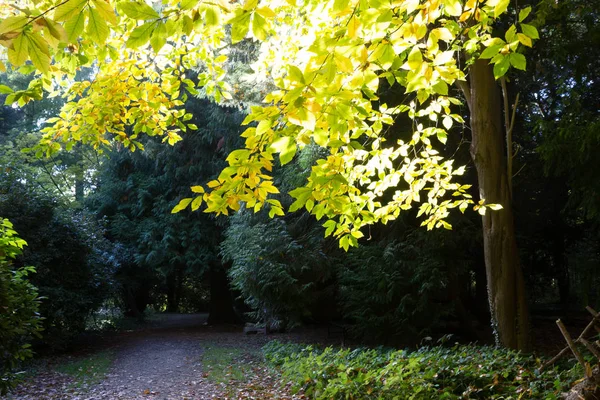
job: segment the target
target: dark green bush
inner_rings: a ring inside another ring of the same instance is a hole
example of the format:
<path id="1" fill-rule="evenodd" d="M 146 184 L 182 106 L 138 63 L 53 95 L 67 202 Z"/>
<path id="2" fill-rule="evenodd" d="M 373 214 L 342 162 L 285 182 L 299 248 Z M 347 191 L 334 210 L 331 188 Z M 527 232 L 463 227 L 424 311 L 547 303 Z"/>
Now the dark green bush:
<path id="1" fill-rule="evenodd" d="M 340 283 L 340 304 L 353 336 L 367 342 L 402 344 L 418 342 L 422 337 L 436 331 L 468 334 L 464 332 L 453 332 L 449 323 L 473 317 L 466 315 L 457 315 L 456 309 L 467 309 L 470 303 L 468 290 L 470 285 L 469 269 L 473 267 L 473 258 L 469 253 L 469 239 L 463 234 L 442 230 L 430 232 L 405 226 L 397 228 L 398 232 L 388 240 L 374 240 L 349 251 L 338 271 Z M 464 321 L 458 326 L 467 326 L 470 322 Z"/>
<path id="2" fill-rule="evenodd" d="M 420 400 L 445 399 L 558 399 L 583 372 L 577 367 L 571 369 L 558 367 L 540 373 L 536 370 L 539 366 L 539 359 L 512 351 L 493 347 L 469 345 L 450 348 L 440 347 L 425 347 L 413 352 L 381 349 L 327 349 L 302 348 L 295 344 L 291 345 L 271 342 L 263 348 L 266 360 L 271 364 L 281 369 L 284 381 L 293 383 L 295 391 L 302 390 L 311 398 L 320 399 L 409 399 Z"/>
<path id="3" fill-rule="evenodd" d="M 95 219 L 86 214 L 61 207 L 50 197 L 19 181 L 17 177 L 8 173 L 0 173 L 0 214 L 11 220 L 19 234 L 29 245 L 14 264 L 15 268 L 34 265 L 37 272 L 30 280 L 38 289 L 40 295 L 44 298 L 40 306 L 40 312 L 44 318 L 44 348 L 56 349 L 64 346 L 72 336 L 84 330 L 87 318 L 91 313 L 99 308 L 111 292 L 111 277 L 115 264 L 111 260 L 111 250 L 108 246 Z"/>
<path id="4" fill-rule="evenodd" d="M 27 243 L 18 237 L 11 224 L 8 220 L 0 218 L 0 394 L 3 394 L 16 383 L 18 375 L 13 371 L 19 366 L 21 362 L 31 357 L 32 353 L 30 342 L 33 335 L 38 336 L 41 329 L 41 319 L 38 312 L 39 302 L 37 290 L 27 279 L 27 275 L 35 271 L 33 267 L 26 267 L 16 270 L 12 270 L 12 259 L 21 253 L 21 249 Z"/>

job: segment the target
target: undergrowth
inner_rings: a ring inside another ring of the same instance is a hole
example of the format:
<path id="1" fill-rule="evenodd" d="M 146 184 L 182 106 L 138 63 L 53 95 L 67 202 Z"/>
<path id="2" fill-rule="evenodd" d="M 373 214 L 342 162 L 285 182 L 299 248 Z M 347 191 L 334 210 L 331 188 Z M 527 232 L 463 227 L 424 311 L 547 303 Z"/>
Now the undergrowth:
<path id="1" fill-rule="evenodd" d="M 243 380 L 245 376 L 244 366 L 237 362 L 237 359 L 241 357 L 243 352 L 240 348 L 212 346 L 206 349 L 203 354 L 202 360 L 208 379 L 215 383 L 227 383 L 231 380 Z"/>
<path id="2" fill-rule="evenodd" d="M 463 399 L 501 399 L 505 400 L 522 399 L 559 399 L 561 393 L 567 391 L 575 380 L 584 375 L 579 367 L 562 364 L 540 373 L 536 370 L 541 363 L 538 359 L 509 350 L 486 346 L 463 345 L 452 347 L 425 347 L 413 352 L 384 349 L 343 349 L 304 347 L 297 344 L 284 344 L 273 340 L 262 349 L 268 363 L 280 370 L 284 382 L 291 382 L 294 392 L 303 391 L 309 398 L 320 399 L 396 399 L 400 400 Z"/>

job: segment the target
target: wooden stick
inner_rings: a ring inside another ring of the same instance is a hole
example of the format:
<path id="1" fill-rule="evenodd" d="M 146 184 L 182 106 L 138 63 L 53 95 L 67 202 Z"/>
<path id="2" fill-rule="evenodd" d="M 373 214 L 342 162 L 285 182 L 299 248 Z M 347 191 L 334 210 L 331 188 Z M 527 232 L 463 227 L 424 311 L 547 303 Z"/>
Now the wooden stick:
<path id="1" fill-rule="evenodd" d="M 595 325 L 598 319 L 600 319 L 600 314 L 590 307 L 588 306 L 585 308 L 592 314 L 593 318 L 590 322 L 575 341 L 576 342 L 580 342 L 594 327 L 600 334 L 600 329 Z M 564 347 L 557 355 L 547 362 L 540 367 L 539 371 L 541 372 L 550 365 L 554 364 L 555 362 L 563 356 L 569 352 L 569 346 Z"/>
<path id="2" fill-rule="evenodd" d="M 591 343 L 586 340 L 582 338 L 580 341 L 596 358 L 600 359 L 600 353 Z"/>
<path id="3" fill-rule="evenodd" d="M 568 345 L 567 347 L 563 348 L 559 353 L 550 360 L 544 364 L 539 368 L 539 372 L 542 372 L 544 369 L 553 364 L 567 353 L 568 353 L 569 349 Z"/>
<path id="4" fill-rule="evenodd" d="M 586 372 L 586 377 L 591 377 L 590 370 L 587 366 L 582 356 L 577 349 L 570 335 L 566 329 L 564 325 L 559 318 L 556 322 L 563 336 L 567 342 L 572 352 L 575 356 Z"/>

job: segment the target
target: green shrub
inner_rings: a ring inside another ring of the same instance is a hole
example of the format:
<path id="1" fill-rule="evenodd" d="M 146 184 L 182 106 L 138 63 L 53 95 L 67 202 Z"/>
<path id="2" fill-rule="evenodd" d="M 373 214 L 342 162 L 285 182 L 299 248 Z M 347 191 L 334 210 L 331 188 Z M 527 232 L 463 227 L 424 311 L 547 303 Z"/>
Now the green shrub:
<path id="1" fill-rule="evenodd" d="M 44 299 L 40 305 L 40 312 L 44 319 L 43 324 L 45 333 L 43 344 L 44 350 L 54 350 L 66 346 L 72 337 L 85 329 L 85 322 L 92 312 L 98 309 L 113 290 L 111 278 L 112 272 L 116 267 L 112 249 L 102 235 L 101 228 L 92 216 L 86 213 L 62 208 L 49 196 L 38 191 L 31 185 L 22 184 L 16 175 L 2 171 L 0 175 L 0 214 L 11 221 L 20 235 L 29 245 L 18 259 L 14 261 L 14 269 L 30 265 L 35 265 L 37 273 L 30 279 Z"/>
<path id="2" fill-rule="evenodd" d="M 21 253 L 21 249 L 26 245 L 25 241 L 19 238 L 8 220 L 0 218 L 0 394 L 3 394 L 16 383 L 18 374 L 14 372 L 21 362 L 32 356 L 32 351 L 29 342 L 33 334 L 38 336 L 41 329 L 41 319 L 38 313 L 39 301 L 37 290 L 27 279 L 27 275 L 35 271 L 33 267 L 27 267 L 12 271 L 12 259 Z"/>
<path id="3" fill-rule="evenodd" d="M 320 349 L 271 342 L 263 348 L 266 360 L 272 365 L 280 367 L 285 381 L 291 381 L 296 391 L 303 390 L 310 398 L 321 399 L 412 399 L 416 400 L 451 399 L 558 399 L 583 372 L 577 367 L 573 368 L 558 367 L 538 373 L 539 360 L 513 351 L 493 347 L 469 345 L 450 348 L 440 347 L 426 347 L 413 352 L 385 349 L 348 349 L 336 350 L 332 348 Z"/>
<path id="4" fill-rule="evenodd" d="M 397 345 L 417 342 L 423 337 L 436 331 L 447 332 L 454 330 L 448 325 L 460 320 L 455 311 L 459 301 L 466 310 L 473 303 L 465 298 L 470 295 L 464 291 L 470 284 L 469 271 L 473 266 L 473 258 L 469 254 L 469 240 L 466 235 L 444 230 L 428 231 L 407 226 L 398 226 L 396 234 L 385 240 L 374 240 L 349 251 L 338 271 L 340 286 L 340 304 L 351 334 L 362 341 Z M 471 332 L 456 332 L 452 333 L 470 334 Z M 468 325 L 462 322 L 459 326 Z"/>

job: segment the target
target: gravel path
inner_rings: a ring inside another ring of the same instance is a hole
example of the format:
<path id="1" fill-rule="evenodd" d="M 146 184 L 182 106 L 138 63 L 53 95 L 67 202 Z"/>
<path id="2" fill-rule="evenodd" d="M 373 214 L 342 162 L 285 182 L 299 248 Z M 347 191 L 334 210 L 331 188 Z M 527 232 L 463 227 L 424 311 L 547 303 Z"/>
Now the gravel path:
<path id="1" fill-rule="evenodd" d="M 206 314 L 182 315 L 174 314 L 164 316 L 158 327 L 141 331 L 125 332 L 100 343 L 92 344 L 93 350 L 110 349 L 115 355 L 115 359 L 105 379 L 99 383 L 86 388 L 75 388 L 71 377 L 53 371 L 51 367 L 43 368 L 30 380 L 19 386 L 13 394 L 2 399 L 25 400 L 127 400 L 150 399 L 158 400 L 207 399 L 221 398 L 222 390 L 203 376 L 201 361 L 203 347 L 212 344 L 246 346 L 258 348 L 268 339 L 263 336 L 243 336 L 239 327 L 212 327 L 205 324 Z"/>
<path id="2" fill-rule="evenodd" d="M 201 350 L 197 335 L 170 331 L 154 333 L 144 336 L 125 344 L 121 349 L 117 349 L 117 357 L 106 380 L 91 389 L 88 399 L 138 399 L 150 397 L 154 399 L 210 399 L 215 390 L 211 385 L 202 379 Z"/>

